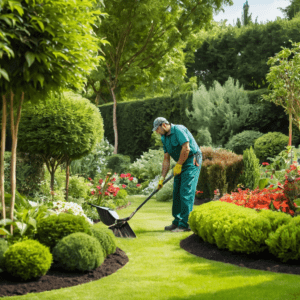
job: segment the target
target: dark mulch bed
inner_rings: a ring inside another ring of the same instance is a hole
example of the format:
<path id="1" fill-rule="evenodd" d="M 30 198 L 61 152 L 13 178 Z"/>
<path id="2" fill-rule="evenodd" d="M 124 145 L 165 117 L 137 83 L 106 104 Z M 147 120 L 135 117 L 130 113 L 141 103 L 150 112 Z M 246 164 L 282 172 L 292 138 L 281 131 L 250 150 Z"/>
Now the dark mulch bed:
<path id="1" fill-rule="evenodd" d="M 198 235 L 193 234 L 188 237 L 180 242 L 180 247 L 190 253 L 203 258 L 215 261 L 232 264 L 242 267 L 279 273 L 284 273 L 300 275 L 300 261 L 292 261 L 285 263 L 282 262 L 277 258 L 268 252 L 267 250 L 259 254 L 253 254 L 249 255 L 236 252 L 231 252 L 225 249 L 220 249 L 215 245 L 204 241 Z M 210 199 L 198 200 L 195 199 L 195 205 L 200 205 L 207 202 Z"/>
<path id="2" fill-rule="evenodd" d="M 47 274 L 37 279 L 24 282 L 18 282 L 8 274 L 4 272 L 0 274 L 0 297 L 5 296 L 24 295 L 28 293 L 36 293 L 69 287 L 100 279 L 114 273 L 125 265 L 129 260 L 125 252 L 118 248 L 117 248 L 115 253 L 108 256 L 106 258 L 102 265 L 96 269 L 82 273 L 76 272 L 67 272 L 58 268 L 53 264 L 51 268 L 47 273 Z"/>

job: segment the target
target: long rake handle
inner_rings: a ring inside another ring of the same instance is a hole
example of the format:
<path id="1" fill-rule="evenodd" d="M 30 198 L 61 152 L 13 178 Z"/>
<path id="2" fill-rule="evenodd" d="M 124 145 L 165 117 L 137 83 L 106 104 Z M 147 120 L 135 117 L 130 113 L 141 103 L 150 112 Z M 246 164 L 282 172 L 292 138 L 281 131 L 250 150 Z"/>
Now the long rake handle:
<path id="1" fill-rule="evenodd" d="M 148 200 L 155 194 L 160 190 L 158 189 L 156 189 L 156 190 L 152 192 L 150 196 L 142 203 L 140 204 L 136 210 L 132 213 L 131 214 L 130 216 L 125 219 L 127 221 L 131 219 L 134 215 Z M 171 176 L 166 179 L 163 183 L 164 184 L 166 183 L 174 177 L 173 173 Z"/>

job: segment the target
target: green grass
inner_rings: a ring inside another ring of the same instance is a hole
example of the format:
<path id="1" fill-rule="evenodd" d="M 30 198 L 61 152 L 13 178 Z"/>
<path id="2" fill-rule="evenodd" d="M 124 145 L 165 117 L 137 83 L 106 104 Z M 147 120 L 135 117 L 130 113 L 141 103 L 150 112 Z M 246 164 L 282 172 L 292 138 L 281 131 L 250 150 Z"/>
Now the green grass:
<path id="1" fill-rule="evenodd" d="M 258 300 L 273 299 L 300 299 L 300 276 L 253 270 L 213 261 L 194 256 L 181 249 L 179 245 L 179 241 L 192 234 L 191 232 L 175 233 L 164 231 L 164 226 L 171 224 L 172 219 L 171 212 L 171 203 L 160 203 L 151 199 L 145 206 L 141 208 L 129 222 L 137 237 L 136 239 L 117 239 L 118 247 L 125 251 L 130 261 L 121 269 L 109 276 L 83 285 L 40 293 L 13 297 L 9 299 L 39 299 L 59 300 L 72 299 L 90 299 L 121 300 L 160 299 L 169 300 L 190 299 L 194 300 L 203 299 L 224 299 L 253 299 Z M 132 204 L 125 209 L 118 211 L 120 218 L 128 216 L 147 197 L 129 197 Z M 94 226 L 104 227 L 103 223 Z"/>

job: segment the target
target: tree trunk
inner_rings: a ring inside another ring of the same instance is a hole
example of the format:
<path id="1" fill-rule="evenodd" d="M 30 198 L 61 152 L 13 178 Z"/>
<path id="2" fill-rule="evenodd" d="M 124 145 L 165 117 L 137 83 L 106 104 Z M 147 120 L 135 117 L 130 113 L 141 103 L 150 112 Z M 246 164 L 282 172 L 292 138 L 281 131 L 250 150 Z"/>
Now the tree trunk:
<path id="1" fill-rule="evenodd" d="M 95 102 L 95 104 L 98 108 L 100 98 L 100 94 L 98 92 L 96 95 Z"/>
<path id="2" fill-rule="evenodd" d="M 114 88 L 111 88 L 111 92 L 113 99 L 114 104 L 113 107 L 113 125 L 115 140 L 115 145 L 113 154 L 117 154 L 118 144 L 118 140 L 117 123 L 116 113 L 117 103 L 116 98 L 114 92 Z"/>
<path id="3" fill-rule="evenodd" d="M 1 149 L 0 168 L 0 174 L 1 172 L 0 179 L 0 190 L 1 196 L 2 210 L 3 208 L 2 215 L 2 219 L 6 219 L 6 214 L 5 199 L 4 178 L 4 158 L 5 152 L 6 132 L 6 126 L 7 108 L 6 97 L 4 94 L 2 97 L 3 104 L 2 105 L 2 118 L 1 137 Z"/>
<path id="4" fill-rule="evenodd" d="M 12 139 L 11 160 L 11 196 L 12 194 L 11 201 L 10 217 L 12 221 L 13 219 L 14 207 L 15 202 L 16 186 L 16 163 L 17 145 L 17 141 L 18 129 L 20 121 L 21 115 L 21 110 L 24 99 L 24 92 L 22 92 L 22 94 L 18 107 L 16 122 L 15 123 L 13 107 L 14 108 L 13 102 L 14 100 L 14 95 L 12 91 L 11 92 L 10 106 L 11 126 Z M 13 227 L 11 224 L 11 234 L 13 234 Z"/>
<path id="5" fill-rule="evenodd" d="M 66 160 L 66 181 L 65 196 L 65 200 L 68 201 L 68 197 L 69 181 L 69 172 L 71 160 L 72 159 L 68 158 Z"/>
<path id="6" fill-rule="evenodd" d="M 290 113 L 289 116 L 289 141 L 288 146 L 291 146 L 292 144 L 292 113 Z"/>

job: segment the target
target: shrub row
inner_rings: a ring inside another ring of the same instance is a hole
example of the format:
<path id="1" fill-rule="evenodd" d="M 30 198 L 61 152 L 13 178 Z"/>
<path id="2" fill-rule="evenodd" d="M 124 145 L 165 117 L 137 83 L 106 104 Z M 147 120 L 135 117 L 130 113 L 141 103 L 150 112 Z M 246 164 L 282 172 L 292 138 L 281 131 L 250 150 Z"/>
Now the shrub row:
<path id="1" fill-rule="evenodd" d="M 283 261 L 300 258 L 300 251 L 299 247 L 300 239 L 300 217 L 293 218 L 285 213 L 263 210 L 258 211 L 248 208 L 242 207 L 229 203 L 217 201 L 212 201 L 202 205 L 193 210 L 189 217 L 189 223 L 193 232 L 199 236 L 205 241 L 217 245 L 219 249 L 225 248 L 231 251 L 241 252 L 249 254 L 262 252 L 266 249 Z"/>
<path id="2" fill-rule="evenodd" d="M 0 239 L 0 268 L 15 277 L 25 280 L 45 275 L 51 266 L 53 260 L 61 267 L 69 271 L 77 270 L 82 271 L 92 270 L 100 266 L 108 255 L 113 254 L 116 250 L 116 242 L 115 237 L 109 229 L 93 228 L 83 217 L 62 213 L 58 215 L 52 215 L 46 218 L 39 220 L 37 224 L 37 240 L 31 239 L 16 243 L 9 247 L 4 239 Z"/>

